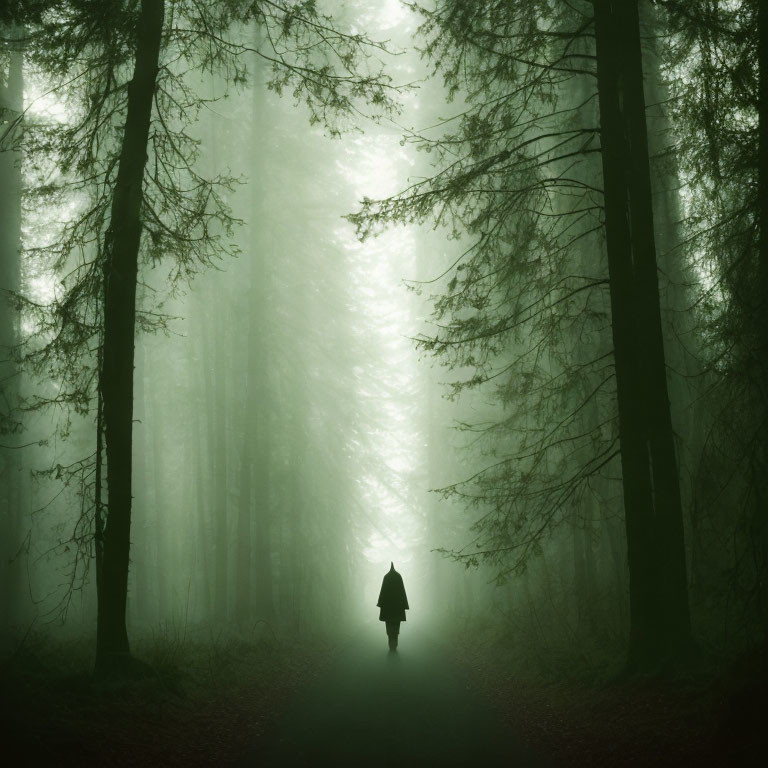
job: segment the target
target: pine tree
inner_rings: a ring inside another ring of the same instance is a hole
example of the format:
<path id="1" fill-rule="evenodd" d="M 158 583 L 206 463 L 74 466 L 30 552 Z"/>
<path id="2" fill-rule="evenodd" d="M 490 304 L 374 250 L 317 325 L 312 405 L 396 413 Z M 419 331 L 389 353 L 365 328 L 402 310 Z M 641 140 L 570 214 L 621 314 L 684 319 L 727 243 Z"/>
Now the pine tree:
<path id="1" fill-rule="evenodd" d="M 213 260 L 233 251 L 225 239 L 235 223 L 225 197 L 235 180 L 221 175 L 205 178 L 196 169 L 198 142 L 189 131 L 206 99 L 190 89 L 190 71 L 222 72 L 225 80 L 235 86 L 245 81 L 244 55 L 254 49 L 239 37 L 254 23 L 266 29 L 264 45 L 254 52 L 273 68 L 269 86 L 278 92 L 287 88 L 310 109 L 310 118 L 338 134 L 347 115 L 368 103 L 375 110 L 392 109 L 395 91 L 385 76 L 367 67 L 366 54 L 371 48 L 385 49 L 360 35 L 341 32 L 309 2 L 230 3 L 207 6 L 185 0 L 81 0 L 71 3 L 45 2 L 17 8 L 14 18 L 30 25 L 29 52 L 34 63 L 54 81 L 54 91 L 77 107 L 72 122 L 28 136 L 27 151 L 31 156 L 54 158 L 61 169 L 65 187 L 90 199 L 84 213 L 68 221 L 58 242 L 34 254 L 50 260 L 55 270 L 68 269 L 63 295 L 51 308 L 27 306 L 36 313 L 40 345 L 26 356 L 32 371 L 60 374 L 61 393 L 43 402 L 74 406 L 81 414 L 97 411 L 95 478 L 84 494 L 93 494 L 92 525 L 95 555 L 98 597 L 96 672 L 105 674 L 131 667 L 125 620 L 131 525 L 134 338 L 137 331 L 162 327 L 166 320 L 137 293 L 143 265 L 169 264 L 169 286 L 191 277 Z M 218 545 L 217 586 L 218 603 L 226 614 L 226 540 Z M 106 484 L 102 491 L 102 441 Z"/>
<path id="2" fill-rule="evenodd" d="M 444 294 L 435 298 L 437 332 L 420 343 L 451 368 L 475 371 L 454 384 L 455 392 L 495 385 L 501 415 L 484 432 L 492 463 L 473 477 L 445 489 L 481 511 L 473 527 L 476 548 L 455 555 L 470 564 L 485 560 L 497 565 L 500 580 L 524 567 L 560 525 L 575 518 L 590 492 L 610 497 L 611 475 L 620 456 L 630 576 L 629 670 L 654 670 L 679 657 L 690 644 L 682 508 L 668 397 L 659 297 L 637 2 L 497 2 L 481 4 L 451 0 L 423 12 L 425 49 L 452 95 L 466 100 L 466 107 L 446 122 L 444 135 L 414 133 L 406 138 L 438 156 L 438 173 L 388 200 L 364 202 L 362 211 L 352 217 L 364 237 L 385 222 L 433 219 L 469 241 Z M 589 239 L 604 232 L 605 246 Z M 605 336 L 609 321 L 613 344 Z"/>

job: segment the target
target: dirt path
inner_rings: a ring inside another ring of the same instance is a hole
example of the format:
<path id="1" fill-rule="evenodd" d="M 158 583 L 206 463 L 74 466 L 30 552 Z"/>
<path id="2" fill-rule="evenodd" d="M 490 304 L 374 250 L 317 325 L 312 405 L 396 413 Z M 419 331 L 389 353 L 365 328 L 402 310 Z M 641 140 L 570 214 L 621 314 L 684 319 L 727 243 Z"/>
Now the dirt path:
<path id="1" fill-rule="evenodd" d="M 488 765 L 539 766 L 547 764 L 514 740 L 485 702 L 467 685 L 462 673 L 428 636 L 418 634 L 405 623 L 398 653 L 388 654 L 383 627 L 372 624 L 344 648 L 339 661 L 312 685 L 295 697 L 276 732 L 270 740 L 251 750 L 239 766 L 331 765 L 336 766 L 431 766 Z"/>

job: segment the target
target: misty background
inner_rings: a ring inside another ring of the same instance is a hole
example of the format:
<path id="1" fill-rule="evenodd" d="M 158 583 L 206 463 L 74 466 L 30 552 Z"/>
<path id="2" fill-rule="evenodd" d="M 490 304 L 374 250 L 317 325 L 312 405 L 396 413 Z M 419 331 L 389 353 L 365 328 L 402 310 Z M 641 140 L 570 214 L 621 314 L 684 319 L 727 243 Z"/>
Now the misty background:
<path id="1" fill-rule="evenodd" d="M 747 670 L 766 647 L 768 529 L 765 443 L 768 256 L 768 13 L 760 2 L 436 2 L 421 8 L 398 2 L 226 2 L 203 7 L 192 0 L 40 2 L 9 2 L 0 17 L 0 245 L 2 418 L 0 422 L 0 651 L 11 660 L 34 638 L 86 644 L 98 677 L 132 670 L 148 640 L 173 643 L 347 641 L 365 626 L 384 637 L 375 606 L 382 577 L 392 562 L 404 578 L 411 609 L 402 631 L 467 648 L 480 638 L 511 673 L 590 679 L 711 673 L 741 660 Z"/>

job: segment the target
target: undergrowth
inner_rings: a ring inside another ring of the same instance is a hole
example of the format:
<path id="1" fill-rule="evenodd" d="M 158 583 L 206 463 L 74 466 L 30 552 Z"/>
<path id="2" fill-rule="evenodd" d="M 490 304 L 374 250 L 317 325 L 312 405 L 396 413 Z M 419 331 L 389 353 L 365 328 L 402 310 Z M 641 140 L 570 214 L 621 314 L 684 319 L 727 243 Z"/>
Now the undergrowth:
<path id="1" fill-rule="evenodd" d="M 132 653 L 146 665 L 148 673 L 136 679 L 101 680 L 93 678 L 93 639 L 62 639 L 50 634 L 30 634 L 10 655 L 0 661 L 0 715 L 4 743 L 23 764 L 78 765 L 210 765 L 234 758 L 271 730 L 292 691 L 312 677 L 330 654 L 330 647 L 317 639 L 280 637 L 273 633 L 201 628 L 181 632 L 165 625 L 134 639 Z"/>

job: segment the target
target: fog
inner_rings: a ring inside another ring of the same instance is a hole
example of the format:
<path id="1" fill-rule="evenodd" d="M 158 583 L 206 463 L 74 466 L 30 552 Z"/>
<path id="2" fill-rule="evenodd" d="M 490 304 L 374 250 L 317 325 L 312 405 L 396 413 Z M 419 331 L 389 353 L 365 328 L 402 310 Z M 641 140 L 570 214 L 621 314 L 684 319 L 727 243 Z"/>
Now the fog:
<path id="1" fill-rule="evenodd" d="M 763 87 L 768 28 L 754 0 L 688 12 L 678 2 L 436 2 L 420 9 L 398 1 L 198 3 L 193 0 L 12 1 L 0 16 L 0 348 L 1 653 L 16 691 L 45 656 L 44 681 L 76 668 L 97 686 L 173 677 L 200 686 L 203 667 L 228 703 L 237 677 L 264 686 L 270 748 L 245 727 L 235 760 L 269 755 L 274 764 L 335 758 L 334 736 L 314 755 L 306 722 L 351 721 L 372 739 L 393 718 L 419 754 L 503 759 L 504 728 L 524 723 L 513 753 L 522 761 L 554 756 L 523 714 L 544 699 L 506 705 L 521 680 L 586 681 L 597 690 L 610 681 L 728 678 L 736 699 L 766 648 L 766 418 L 768 98 Z M 389 619 L 382 580 L 393 565 L 404 581 L 408 618 Z M 418 739 L 413 713 L 441 708 L 455 736 L 453 748 L 435 732 Z M 380 712 L 354 690 L 355 678 L 383 691 Z M 726 722 L 724 710 L 701 694 L 710 719 Z M 335 709 L 319 704 L 330 689 Z"/>
<path id="2" fill-rule="evenodd" d="M 237 179 L 225 198 L 237 223 L 231 234 L 221 234 L 224 246 L 206 272 L 181 281 L 162 259 L 142 266 L 136 310 L 162 325 L 153 333 L 138 333 L 136 340 L 133 445 L 134 500 L 127 624 L 139 633 L 164 624 L 192 626 L 223 621 L 257 632 L 261 622 L 285 631 L 336 631 L 374 618 L 381 577 L 393 560 L 406 575 L 418 623 L 448 609 L 428 598 L 441 578 L 452 611 L 469 611 L 462 569 L 446 568 L 435 549 L 452 545 L 451 529 L 435 534 L 434 465 L 462 443 L 455 433 L 456 409 L 430 403 L 441 398 L 440 384 L 411 341 L 423 328 L 430 304 L 407 287 L 444 270 L 457 247 L 427 226 L 400 226 L 362 244 L 345 218 L 363 197 L 380 198 L 396 193 L 420 160 L 414 147 L 402 146 L 398 125 L 365 120 L 340 139 L 309 123 L 307 111 L 267 89 L 265 67 L 251 55 L 249 85 L 235 90 L 215 74 L 191 84 L 209 100 L 193 128 L 203 170 Z M 69 469 L 93 450 L 93 421 L 55 408 L 32 416 L 27 431 L 36 441 L 24 451 L 25 573 L 30 598 L 17 607 L 25 622 L 60 622 L 71 632 L 89 631 L 95 620 L 95 584 L 87 539 L 88 522 L 80 519 L 84 474 L 70 476 Z M 76 190 L 67 200 L 25 210 L 25 238 L 36 246 L 60 236 L 61 217 L 86 205 Z M 406 9 L 393 2 L 367 13 L 372 36 L 406 41 L 416 25 Z M 62 294 L 55 273 L 31 258 L 23 267 L 21 282 L 35 302 Z M 25 94 L 33 119 L 67 121 L 66 106 L 44 90 L 43 80 L 31 78 Z M 400 120 L 412 122 L 443 95 L 438 85 L 423 85 L 406 95 Z M 395 76 L 404 82 L 425 75 L 417 54 L 407 51 L 395 62 Z M 52 380 L 24 381 L 28 397 L 57 384 Z M 458 522 L 461 511 L 444 504 L 443 518 Z M 25 476 L 53 467 L 53 475 Z M 54 436 L 65 428 L 66 441 Z"/>

